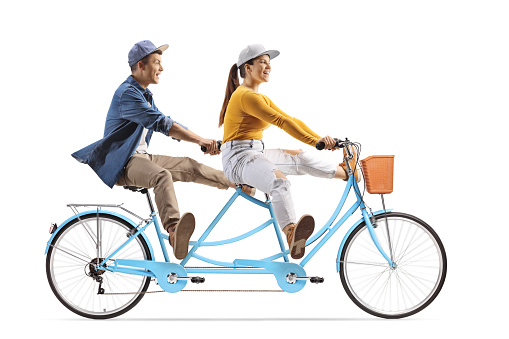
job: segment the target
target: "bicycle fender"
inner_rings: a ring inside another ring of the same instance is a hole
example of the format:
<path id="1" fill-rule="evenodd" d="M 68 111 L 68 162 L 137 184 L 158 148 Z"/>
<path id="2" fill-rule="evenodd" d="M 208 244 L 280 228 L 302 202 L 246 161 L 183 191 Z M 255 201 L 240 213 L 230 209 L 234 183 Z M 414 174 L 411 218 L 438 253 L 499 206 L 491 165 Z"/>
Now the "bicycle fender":
<path id="1" fill-rule="evenodd" d="M 339 248 L 336 263 L 336 267 L 338 274 L 340 270 L 340 260 L 341 254 L 343 250 L 344 245 L 347 239 L 356 227 L 360 225 L 364 220 L 364 218 L 360 218 L 348 231 L 343 238 L 343 239 Z M 388 209 L 384 210 L 380 210 L 375 212 L 371 214 L 368 214 L 370 217 L 385 213 L 386 212 L 390 212 L 394 210 L 392 209 Z"/>
<path id="2" fill-rule="evenodd" d="M 62 223 L 58 227 L 51 236 L 47 243 L 46 249 L 44 254 L 47 254 L 50 246 L 53 241 L 54 237 L 61 231 L 63 227 L 72 221 L 82 216 L 92 214 L 97 214 L 97 210 L 88 210 L 90 211 L 85 211 L 71 217 L 66 220 Z M 111 215 L 122 219 L 130 224 L 134 227 L 138 227 L 133 221 L 121 214 L 111 211 L 105 210 L 101 210 L 100 213 L 105 214 Z M 153 249 L 151 243 L 147 237 L 143 232 L 139 234 L 143 237 L 147 244 L 152 258 L 155 258 Z"/>

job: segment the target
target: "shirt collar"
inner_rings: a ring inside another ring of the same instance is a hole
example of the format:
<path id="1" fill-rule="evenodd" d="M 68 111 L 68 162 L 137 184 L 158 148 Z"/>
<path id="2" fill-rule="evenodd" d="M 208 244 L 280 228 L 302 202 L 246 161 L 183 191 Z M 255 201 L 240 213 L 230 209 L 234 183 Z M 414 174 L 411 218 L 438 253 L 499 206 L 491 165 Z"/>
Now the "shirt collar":
<path id="1" fill-rule="evenodd" d="M 152 93 L 147 87 L 146 89 L 141 86 L 134 78 L 131 74 L 127 79 L 126 81 L 137 88 L 143 95 L 146 91 L 149 95 L 152 95 Z"/>

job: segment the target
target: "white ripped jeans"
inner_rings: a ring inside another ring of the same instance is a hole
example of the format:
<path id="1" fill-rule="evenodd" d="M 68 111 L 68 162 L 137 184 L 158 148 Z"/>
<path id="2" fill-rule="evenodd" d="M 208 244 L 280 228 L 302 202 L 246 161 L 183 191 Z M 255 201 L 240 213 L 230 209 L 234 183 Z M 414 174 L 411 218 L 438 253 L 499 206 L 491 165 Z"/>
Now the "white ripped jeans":
<path id="1" fill-rule="evenodd" d="M 337 166 L 314 157 L 310 153 L 303 151 L 296 155 L 289 154 L 280 149 L 264 149 L 263 141 L 255 140 L 235 140 L 223 144 L 221 148 L 222 153 L 223 171 L 227 179 L 235 183 L 249 185 L 272 196 L 272 201 L 276 219 L 281 228 L 291 223 L 296 223 L 296 216 L 290 190 L 290 180 L 276 177 L 275 171 L 279 170 L 285 175 L 302 175 L 307 174 L 318 177 L 327 178 L 333 178 L 336 172 Z"/>

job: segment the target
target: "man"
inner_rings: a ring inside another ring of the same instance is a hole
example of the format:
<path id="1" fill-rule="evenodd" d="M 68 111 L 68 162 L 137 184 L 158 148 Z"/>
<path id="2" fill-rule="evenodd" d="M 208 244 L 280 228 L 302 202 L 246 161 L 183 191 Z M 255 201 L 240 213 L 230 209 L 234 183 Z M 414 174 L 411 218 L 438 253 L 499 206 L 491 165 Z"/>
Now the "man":
<path id="1" fill-rule="evenodd" d="M 204 139 L 159 111 L 155 104 L 148 86 L 159 83 L 159 77 L 163 69 L 161 62 L 161 55 L 169 46 L 164 45 L 157 48 L 151 41 L 145 40 L 135 44 L 128 54 L 128 61 L 132 74 L 119 86 L 114 95 L 107 115 L 103 139 L 96 142 L 72 154 L 75 159 L 90 166 L 110 189 L 115 185 L 124 186 L 137 186 L 147 188 L 154 188 L 155 199 L 164 229 L 169 232 L 170 244 L 177 259 L 184 259 L 188 252 L 189 240 L 194 230 L 195 224 L 194 217 L 190 212 L 180 216 L 173 181 L 195 182 L 222 189 L 227 189 L 234 186 L 221 171 L 209 167 L 187 157 L 173 157 L 148 154 L 147 149 L 153 132 L 159 132 L 178 140 L 192 142 L 207 148 L 207 153 L 215 155 L 219 153 L 215 139 Z M 250 190 L 246 188 L 245 193 L 254 194 Z"/>

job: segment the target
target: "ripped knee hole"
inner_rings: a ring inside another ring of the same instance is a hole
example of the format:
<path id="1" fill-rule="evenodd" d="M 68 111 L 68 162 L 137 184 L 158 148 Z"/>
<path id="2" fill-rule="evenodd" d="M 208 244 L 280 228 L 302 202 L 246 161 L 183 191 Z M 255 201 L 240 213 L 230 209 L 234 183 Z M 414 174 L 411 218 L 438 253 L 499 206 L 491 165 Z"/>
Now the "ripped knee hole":
<path id="1" fill-rule="evenodd" d="M 291 150 L 283 149 L 283 152 L 287 154 L 292 155 L 292 156 L 297 155 L 303 152 L 302 150 Z"/>
<path id="2" fill-rule="evenodd" d="M 277 179 L 284 179 L 288 180 L 283 173 L 279 170 L 275 171 L 274 173 Z"/>

